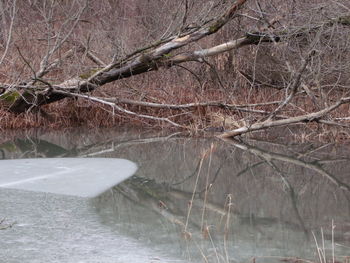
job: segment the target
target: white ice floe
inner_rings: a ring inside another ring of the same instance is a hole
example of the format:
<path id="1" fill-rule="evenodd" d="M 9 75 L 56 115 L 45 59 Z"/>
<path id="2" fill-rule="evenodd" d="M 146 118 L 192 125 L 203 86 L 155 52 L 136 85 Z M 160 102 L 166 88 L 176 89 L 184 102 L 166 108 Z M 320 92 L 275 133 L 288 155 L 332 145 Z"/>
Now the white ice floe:
<path id="1" fill-rule="evenodd" d="M 137 166 L 132 162 L 124 159 L 108 158 L 44 158 L 40 159 L 27 159 L 5 160 L 0 161 L 0 187 L 6 188 L 26 190 L 51 193 L 76 196 L 85 197 L 94 197 L 100 194 L 131 176 L 136 172 Z"/>

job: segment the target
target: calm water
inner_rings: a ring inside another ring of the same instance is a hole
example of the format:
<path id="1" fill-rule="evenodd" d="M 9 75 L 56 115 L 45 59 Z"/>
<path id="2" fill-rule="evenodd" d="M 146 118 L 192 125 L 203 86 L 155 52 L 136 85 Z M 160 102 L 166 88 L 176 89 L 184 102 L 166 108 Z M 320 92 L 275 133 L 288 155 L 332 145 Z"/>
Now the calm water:
<path id="1" fill-rule="evenodd" d="M 350 254 L 350 146 L 305 144 L 287 146 L 279 143 L 255 141 L 224 141 L 213 139 L 192 139 L 175 134 L 168 136 L 127 129 L 114 130 L 51 132 L 34 131 L 15 135 L 7 134 L 2 137 L 0 145 L 0 156 L 4 159 L 56 157 L 92 157 L 125 158 L 137 163 L 139 169 L 133 177 L 95 198 L 82 198 L 18 190 L 0 189 L 0 219 L 5 218 L 0 229 L 14 223 L 12 227 L 0 230 L 0 262 L 250 262 L 254 259 L 260 262 L 282 262 L 287 257 L 298 257 L 317 260 L 314 235 L 320 247 L 325 248 L 327 258 L 332 259 L 332 246 L 338 261 L 343 262 Z M 332 222 L 335 227 L 332 235 Z"/>

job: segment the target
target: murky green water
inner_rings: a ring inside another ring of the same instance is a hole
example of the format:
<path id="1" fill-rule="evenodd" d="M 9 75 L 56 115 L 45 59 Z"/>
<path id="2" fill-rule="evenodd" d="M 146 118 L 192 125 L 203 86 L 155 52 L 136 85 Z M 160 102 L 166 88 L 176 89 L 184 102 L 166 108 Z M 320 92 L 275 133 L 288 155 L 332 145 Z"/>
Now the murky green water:
<path id="1" fill-rule="evenodd" d="M 315 244 L 314 235 L 320 247 L 324 247 L 327 259 L 332 259 L 332 246 L 338 261 L 343 262 L 350 256 L 350 146 L 305 144 L 288 146 L 271 142 L 246 141 L 242 142 L 186 138 L 176 135 L 164 136 L 127 129 L 113 130 L 77 131 L 47 133 L 39 131 L 4 136 L 0 145 L 0 157 L 6 159 L 19 158 L 66 157 L 92 157 L 125 158 L 138 163 L 139 169 L 133 177 L 96 198 L 90 199 L 0 188 L 0 218 L 6 218 L 0 227 L 16 222 L 12 227 L 0 231 L 0 262 L 205 262 L 249 262 L 253 260 L 261 262 L 279 262 L 287 257 L 297 257 L 318 260 Z M 332 222 L 335 227 L 332 235 Z"/>

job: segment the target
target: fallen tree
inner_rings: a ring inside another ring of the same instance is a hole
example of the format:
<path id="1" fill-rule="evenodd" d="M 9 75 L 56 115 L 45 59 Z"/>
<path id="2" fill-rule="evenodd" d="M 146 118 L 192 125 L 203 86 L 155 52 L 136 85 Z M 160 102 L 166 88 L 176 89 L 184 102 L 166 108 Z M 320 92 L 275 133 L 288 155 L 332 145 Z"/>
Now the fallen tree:
<path id="1" fill-rule="evenodd" d="M 265 41 L 272 41 L 265 35 L 254 37 L 247 36 L 241 39 L 220 45 L 204 51 L 182 54 L 172 57 L 171 52 L 184 46 L 197 41 L 220 30 L 235 14 L 238 10 L 247 0 L 237 0 L 225 13 L 205 27 L 197 29 L 188 33 L 183 33 L 178 36 L 173 36 L 136 51 L 117 62 L 113 62 L 106 66 L 97 70 L 93 70 L 86 76 L 78 76 L 72 79 L 67 80 L 60 84 L 56 85 L 47 82 L 41 79 L 51 69 L 55 68 L 56 62 L 48 63 L 48 55 L 43 58 L 39 72 L 35 73 L 33 77 L 33 82 L 21 86 L 7 85 L 1 85 L 2 88 L 8 91 L 0 97 L 3 101 L 7 102 L 8 110 L 12 112 L 19 113 L 23 112 L 33 107 L 37 107 L 63 99 L 70 95 L 59 91 L 82 93 L 90 92 L 101 86 L 110 82 L 144 73 L 155 70 L 162 66 L 170 67 L 176 64 L 183 62 L 197 60 L 210 55 L 214 55 L 231 49 L 250 44 L 257 44 L 260 40 Z M 65 40 L 59 42 L 50 50 L 49 54 L 54 53 Z M 80 21 L 78 16 L 76 22 Z M 38 87 L 37 83 L 42 84 Z M 22 92 L 18 91 L 20 87 Z"/>

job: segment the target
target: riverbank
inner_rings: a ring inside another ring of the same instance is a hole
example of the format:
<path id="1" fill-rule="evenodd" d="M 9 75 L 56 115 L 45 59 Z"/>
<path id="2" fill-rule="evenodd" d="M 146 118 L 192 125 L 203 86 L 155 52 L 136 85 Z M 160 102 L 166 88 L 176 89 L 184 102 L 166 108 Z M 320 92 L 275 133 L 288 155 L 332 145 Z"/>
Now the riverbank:
<path id="1" fill-rule="evenodd" d="M 150 120 L 116 112 L 112 112 L 106 107 L 91 102 L 77 101 L 68 98 L 67 100 L 48 106 L 41 111 L 36 113 L 28 113 L 14 114 L 0 110 L 0 130 L 2 134 L 37 129 L 52 131 L 57 130 L 84 129 L 117 128 L 122 126 L 133 127 L 136 129 L 150 130 L 157 133 L 162 131 L 166 133 L 179 132 L 195 137 L 202 136 L 206 137 L 219 136 L 224 132 L 229 130 L 238 128 L 245 125 L 258 117 L 251 114 L 237 114 L 227 115 L 228 113 L 223 110 L 215 110 L 208 108 L 200 107 L 190 112 L 180 113 L 176 116 L 177 122 L 182 123 L 184 127 L 175 127 L 168 123 L 162 121 Z M 332 125 L 312 122 L 313 123 L 302 123 L 266 129 L 242 135 L 246 138 L 257 138 L 280 141 L 284 140 L 302 143 L 309 142 L 345 143 L 350 142 L 350 128 L 346 127 L 348 121 L 344 121 L 342 126 L 333 123 Z M 163 118 L 169 114 L 176 115 L 170 110 L 155 110 L 151 113 L 158 118 Z M 141 107 L 140 114 L 150 114 L 150 112 L 144 112 Z M 135 111 L 135 108 L 127 108 Z M 344 111 L 348 110 L 344 107 Z"/>

